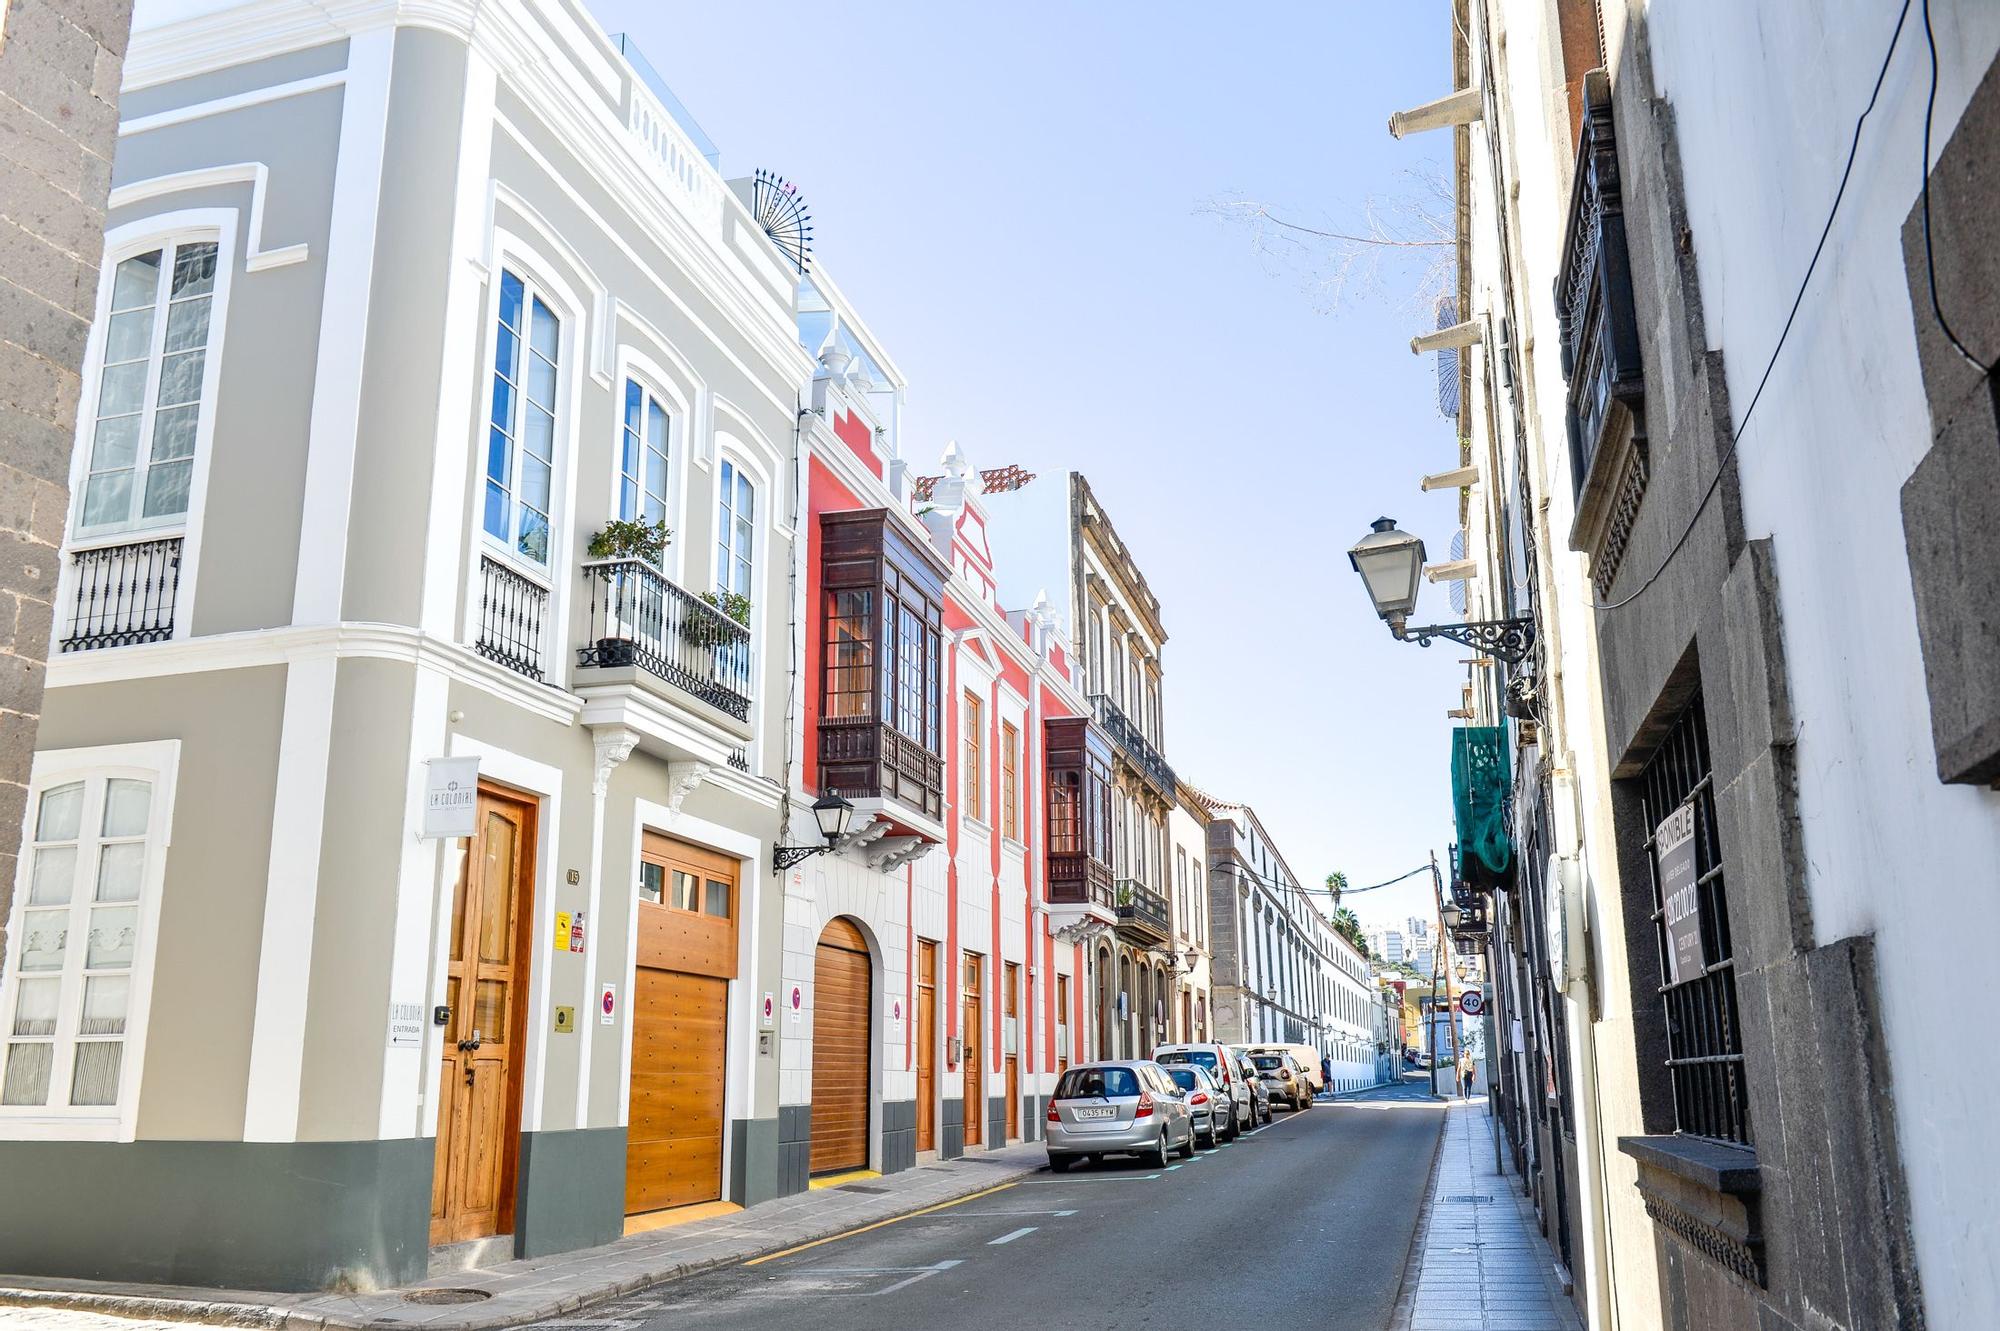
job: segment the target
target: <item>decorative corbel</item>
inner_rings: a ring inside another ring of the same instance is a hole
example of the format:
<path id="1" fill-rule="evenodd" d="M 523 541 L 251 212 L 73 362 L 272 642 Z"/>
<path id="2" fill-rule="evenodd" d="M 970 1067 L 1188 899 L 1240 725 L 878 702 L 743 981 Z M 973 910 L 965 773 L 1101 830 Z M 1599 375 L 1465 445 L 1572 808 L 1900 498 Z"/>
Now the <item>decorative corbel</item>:
<path id="1" fill-rule="evenodd" d="M 715 769 L 711 764 L 692 760 L 672 762 L 668 765 L 668 788 L 666 805 L 669 817 L 676 817 L 686 796 L 711 775 Z"/>
<path id="2" fill-rule="evenodd" d="M 593 729 L 592 735 L 594 752 L 593 793 L 600 798 L 606 795 L 612 771 L 629 758 L 639 740 L 638 732 L 628 727 L 614 726 Z"/>
<path id="3" fill-rule="evenodd" d="M 882 839 L 889 830 L 889 823 L 879 818 L 868 817 L 863 821 L 851 823 L 848 831 L 835 842 L 832 848 L 834 854 L 841 854 L 851 850 L 862 849 Z"/>

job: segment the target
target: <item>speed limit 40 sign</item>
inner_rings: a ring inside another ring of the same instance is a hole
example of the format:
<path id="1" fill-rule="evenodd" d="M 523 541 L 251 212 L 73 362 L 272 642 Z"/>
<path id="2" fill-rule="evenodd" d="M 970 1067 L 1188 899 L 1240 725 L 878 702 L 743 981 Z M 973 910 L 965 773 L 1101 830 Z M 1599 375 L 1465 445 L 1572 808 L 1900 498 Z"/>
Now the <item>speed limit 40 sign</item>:
<path id="1" fill-rule="evenodd" d="M 1461 995 L 1459 1001 L 1460 1011 L 1467 1016 L 1479 1016 L 1483 1009 L 1483 998 L 1479 990 L 1466 990 Z"/>

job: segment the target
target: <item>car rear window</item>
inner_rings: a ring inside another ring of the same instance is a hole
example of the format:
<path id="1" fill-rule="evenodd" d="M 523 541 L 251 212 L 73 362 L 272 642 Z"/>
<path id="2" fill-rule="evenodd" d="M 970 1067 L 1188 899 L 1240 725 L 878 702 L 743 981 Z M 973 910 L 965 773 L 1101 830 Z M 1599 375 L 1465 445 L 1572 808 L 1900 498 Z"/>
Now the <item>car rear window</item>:
<path id="1" fill-rule="evenodd" d="M 1196 1075 L 1190 1068 L 1183 1066 L 1176 1066 L 1167 1068 L 1168 1074 L 1180 1089 L 1187 1090 L 1197 1089 L 1199 1083 Z"/>
<path id="2" fill-rule="evenodd" d="M 1282 1055 L 1260 1055 L 1253 1057 L 1253 1062 L 1258 1069 L 1266 1071 L 1278 1070 L 1284 1066 L 1284 1059 Z"/>
<path id="3" fill-rule="evenodd" d="M 1137 1079 L 1131 1069 L 1121 1067 L 1072 1069 L 1065 1073 L 1055 1092 L 1055 1099 L 1135 1097 L 1140 1093 Z"/>
<path id="4" fill-rule="evenodd" d="M 1160 1055 L 1156 1060 L 1163 1064 L 1194 1064 L 1214 1072 L 1219 1060 L 1213 1051 L 1194 1050 L 1192 1051 L 1171 1051 Z"/>

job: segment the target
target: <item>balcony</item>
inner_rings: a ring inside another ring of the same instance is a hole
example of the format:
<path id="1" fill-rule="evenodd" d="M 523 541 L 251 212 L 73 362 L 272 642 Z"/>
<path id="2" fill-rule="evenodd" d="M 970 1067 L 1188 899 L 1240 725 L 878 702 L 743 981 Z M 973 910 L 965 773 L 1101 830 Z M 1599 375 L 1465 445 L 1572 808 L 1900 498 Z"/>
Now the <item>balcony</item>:
<path id="1" fill-rule="evenodd" d="M 1578 506 L 1570 545 L 1593 555 L 1593 575 L 1601 575 L 1600 593 L 1607 588 L 1629 535 L 1646 479 L 1643 431 L 1644 373 L 1622 205 L 1622 189 L 1608 85 L 1595 75 L 1586 81 L 1578 155 L 1556 295 L 1561 335 L 1561 364 L 1568 383 L 1567 427 Z"/>
<path id="2" fill-rule="evenodd" d="M 549 590 L 490 555 L 482 555 L 478 637 L 474 646 L 479 654 L 538 682 L 544 682 L 543 642 L 547 627 Z"/>
<path id="3" fill-rule="evenodd" d="M 819 727 L 819 763 L 821 788 L 853 801 L 895 801 L 933 823 L 942 820 L 944 760 L 890 725 L 877 721 L 851 722 L 822 717 Z"/>
<path id="4" fill-rule="evenodd" d="M 600 670 L 636 669 L 671 686 L 675 690 L 740 722 L 747 721 L 751 696 L 750 630 L 679 586 L 641 560 L 621 559 L 585 563 L 582 568 L 588 605 L 584 645 L 578 648 L 578 667 Z"/>
<path id="5" fill-rule="evenodd" d="M 1097 722 L 1110 737 L 1120 752 L 1148 785 L 1164 800 L 1172 804 L 1177 798 L 1177 786 L 1175 774 L 1162 755 L 1108 695 L 1099 694 L 1091 696 Z"/>
<path id="6" fill-rule="evenodd" d="M 69 617 L 58 646 L 63 653 L 165 640 L 173 635 L 183 539 L 175 536 L 77 550 L 72 556 L 75 577 Z"/>
<path id="7" fill-rule="evenodd" d="M 1052 853 L 1048 857 L 1047 898 L 1052 905 L 1095 906 L 1106 912 L 1116 913 L 1116 900 L 1111 870 L 1104 863 L 1085 853 Z"/>
<path id="8" fill-rule="evenodd" d="M 1115 909 L 1119 934 L 1134 945 L 1150 947 L 1164 945 L 1170 940 L 1170 924 L 1168 904 L 1165 896 L 1146 887 L 1136 879 L 1118 879 L 1115 885 Z"/>

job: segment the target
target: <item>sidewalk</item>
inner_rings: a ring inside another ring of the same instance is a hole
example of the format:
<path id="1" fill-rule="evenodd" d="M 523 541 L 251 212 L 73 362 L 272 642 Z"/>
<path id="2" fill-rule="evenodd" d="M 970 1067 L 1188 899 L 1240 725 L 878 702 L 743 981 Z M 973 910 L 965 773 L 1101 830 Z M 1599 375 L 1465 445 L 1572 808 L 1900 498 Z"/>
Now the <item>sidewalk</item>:
<path id="1" fill-rule="evenodd" d="M 1392 1328 L 1396 1331 L 1582 1331 L 1572 1304 L 1556 1281 L 1552 1251 L 1539 1232 L 1534 1213 L 1513 1180 L 1495 1172 L 1493 1145 L 1483 1097 L 1450 1102 L 1431 1189 Z"/>
<path id="2" fill-rule="evenodd" d="M 0 1328 L 9 1326 L 12 1311 L 71 1309 L 145 1319 L 291 1331 L 317 1331 L 321 1328 L 422 1328 L 426 1331 L 466 1331 L 548 1320 L 667 1281 L 965 1198 L 1016 1181 L 1046 1164 L 1046 1151 L 1038 1141 L 801 1193 L 744 1210 L 625 1237 L 608 1245 L 437 1277 L 405 1289 L 349 1294 L 315 1293 L 293 1294 L 0 1277 Z"/>

